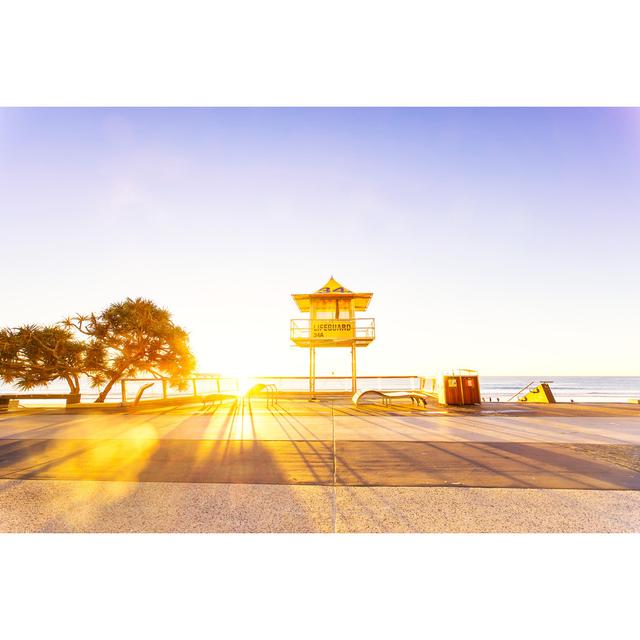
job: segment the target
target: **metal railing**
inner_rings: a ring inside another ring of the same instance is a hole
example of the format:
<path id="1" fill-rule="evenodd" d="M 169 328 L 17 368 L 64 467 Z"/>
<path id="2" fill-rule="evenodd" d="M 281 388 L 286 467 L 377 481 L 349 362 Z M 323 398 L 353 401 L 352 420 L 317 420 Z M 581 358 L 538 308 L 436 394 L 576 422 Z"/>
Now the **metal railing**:
<path id="1" fill-rule="evenodd" d="M 333 318 L 323 319 L 297 318 L 290 321 L 290 336 L 292 340 L 303 340 L 312 338 L 312 323 L 320 323 L 324 322 L 331 323 L 353 323 L 354 327 L 352 335 L 355 339 L 371 340 L 375 339 L 375 318 Z"/>
<path id="2" fill-rule="evenodd" d="M 210 374 L 196 374 L 191 377 L 181 381 L 182 390 L 174 387 L 170 394 L 171 381 L 167 378 L 139 377 L 120 378 L 120 397 L 122 404 L 127 404 L 129 397 L 129 389 L 134 385 L 133 393 L 136 393 L 136 402 L 140 401 L 142 394 L 138 398 L 137 394 L 143 389 L 142 393 L 156 386 L 157 391 L 146 394 L 154 398 L 167 399 L 171 397 L 182 397 L 189 396 L 198 397 L 215 393 L 220 394 L 237 394 L 239 390 L 239 378 Z"/>
<path id="3" fill-rule="evenodd" d="M 145 399 L 198 398 L 219 395 L 244 396 L 242 386 L 246 387 L 245 393 L 257 385 L 265 385 L 264 395 L 270 403 L 275 403 L 280 393 L 297 395 L 309 393 L 309 376 L 254 376 L 243 380 L 234 377 L 197 374 L 183 381 L 183 391 L 171 386 L 168 379 L 144 377 L 138 378 L 125 378 L 120 380 L 120 393 L 115 392 L 107 401 L 121 401 L 124 405 L 141 400 L 143 393 Z M 393 375 L 389 376 L 357 376 L 358 389 L 401 390 L 417 390 L 423 387 L 424 378 L 414 375 Z M 352 376 L 316 376 L 316 390 L 321 393 L 351 393 Z"/>
<path id="4" fill-rule="evenodd" d="M 357 380 L 358 389 L 401 390 L 416 390 L 420 388 L 420 377 L 415 375 L 365 376 L 358 375 Z M 274 384 L 281 393 L 305 394 L 309 392 L 309 376 L 259 376 L 251 379 L 266 384 Z M 315 378 L 316 384 L 316 391 L 322 393 L 351 393 L 352 376 L 318 376 Z"/>
<path id="5" fill-rule="evenodd" d="M 508 402 L 512 401 L 513 399 L 518 397 L 525 391 L 526 391 L 534 385 L 543 384 L 549 384 L 554 381 L 548 380 L 544 380 L 536 381 L 538 380 L 533 380 L 524 387 L 511 396 L 507 401 Z"/>
<path id="6" fill-rule="evenodd" d="M 276 384 L 272 384 L 265 385 L 265 390 L 267 401 L 267 407 L 272 406 L 276 406 L 278 403 L 278 389 Z"/>

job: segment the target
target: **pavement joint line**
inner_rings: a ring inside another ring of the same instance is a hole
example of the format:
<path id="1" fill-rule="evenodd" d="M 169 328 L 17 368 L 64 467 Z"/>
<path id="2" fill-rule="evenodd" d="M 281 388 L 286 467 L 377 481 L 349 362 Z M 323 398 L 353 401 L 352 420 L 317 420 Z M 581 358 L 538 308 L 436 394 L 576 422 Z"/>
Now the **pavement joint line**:
<path id="1" fill-rule="evenodd" d="M 333 469 L 333 522 L 333 533 L 337 533 L 337 468 L 336 447 L 335 424 L 334 402 L 332 399 L 331 404 L 332 437 Z"/>

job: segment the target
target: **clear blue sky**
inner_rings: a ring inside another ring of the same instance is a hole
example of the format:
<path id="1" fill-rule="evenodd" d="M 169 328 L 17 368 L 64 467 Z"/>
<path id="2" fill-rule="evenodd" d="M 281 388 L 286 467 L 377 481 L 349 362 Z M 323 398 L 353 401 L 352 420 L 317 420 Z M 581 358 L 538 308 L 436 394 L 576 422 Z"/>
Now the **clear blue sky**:
<path id="1" fill-rule="evenodd" d="M 201 370 L 253 374 L 306 374 L 306 353 L 289 346 L 288 321 L 298 314 L 289 294 L 316 290 L 332 274 L 349 289 L 374 292 L 369 314 L 377 320 L 378 341 L 359 353 L 362 374 L 427 373 L 449 366 L 473 367 L 486 374 L 640 375 L 640 301 L 640 110 L 626 109 L 8 109 L 0 110 L 0 215 L 2 224 L 0 325 L 55 321 L 69 313 L 97 310 L 125 296 L 146 296 L 171 309 L 177 322 L 189 330 Z M 319 373 L 347 373 L 349 360 L 347 351 L 322 354 Z"/>

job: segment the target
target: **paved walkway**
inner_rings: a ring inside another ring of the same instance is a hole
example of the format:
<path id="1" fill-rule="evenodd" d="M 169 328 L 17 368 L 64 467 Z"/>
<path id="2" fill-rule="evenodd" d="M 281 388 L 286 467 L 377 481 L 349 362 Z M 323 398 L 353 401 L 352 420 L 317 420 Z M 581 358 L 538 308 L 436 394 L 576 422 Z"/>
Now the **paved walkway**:
<path id="1" fill-rule="evenodd" d="M 371 441 L 337 441 L 334 449 L 332 441 L 185 440 L 113 439 L 96 440 L 0 439 L 0 478 L 11 479 L 98 480 L 111 481 L 233 483 L 305 485 L 330 485 L 335 484 L 353 486 L 459 486 L 476 487 L 640 490 L 640 447 L 629 445 L 604 445 L 511 443 Z"/>
<path id="2" fill-rule="evenodd" d="M 314 403 L 298 400 L 284 400 L 274 407 L 266 407 L 263 401 L 239 403 L 228 402 L 210 407 L 196 406 L 114 413 L 37 411 L 24 414 L 12 413 L 0 414 L 0 439 L 134 439 L 255 440 L 332 440 L 334 429 L 336 440 L 451 442 L 516 442 L 630 444 L 640 445 L 640 406 L 620 412 L 615 408 L 595 415 L 593 409 L 579 414 L 567 406 L 563 415 L 554 415 L 558 409 L 545 416 L 542 410 L 516 412 L 503 404 L 500 410 L 468 413 L 449 413 L 436 409 L 424 411 L 412 410 L 403 404 L 385 412 L 369 405 L 356 409 L 343 401 L 332 406 L 330 402 Z"/>
<path id="3" fill-rule="evenodd" d="M 424 411 L 400 404 L 386 409 L 370 404 L 356 409 L 347 402 L 282 400 L 273 408 L 260 401 L 134 411 L 32 411 L 0 415 L 0 530 L 28 530 L 181 530 L 340 531 L 525 530 L 639 530 L 637 519 L 640 484 L 640 407 L 616 405 L 529 407 L 507 405 L 448 411 L 435 407 Z M 100 524 L 105 517 L 115 524 Z"/>
<path id="4" fill-rule="evenodd" d="M 341 487 L 333 487 L 241 484 L 210 484 L 123 482 L 0 480 L 0 532 L 265 532 L 312 533 L 341 532 L 457 532 L 510 532 L 539 533 L 574 532 L 640 532 L 640 492 L 524 489 Z"/>

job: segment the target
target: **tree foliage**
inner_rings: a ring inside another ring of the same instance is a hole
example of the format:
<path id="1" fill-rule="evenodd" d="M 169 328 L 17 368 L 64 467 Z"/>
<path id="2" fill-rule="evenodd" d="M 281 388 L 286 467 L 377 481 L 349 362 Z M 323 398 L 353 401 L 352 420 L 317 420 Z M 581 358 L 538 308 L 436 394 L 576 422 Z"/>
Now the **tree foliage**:
<path id="1" fill-rule="evenodd" d="M 168 377 L 172 385 L 181 388 L 195 367 L 195 359 L 189 347 L 189 337 L 185 330 L 174 324 L 168 311 L 159 307 L 149 300 L 128 298 L 122 302 L 112 304 L 99 314 L 75 315 L 54 326 L 25 325 L 19 328 L 0 328 L 0 380 L 26 391 L 62 379 L 67 382 L 71 393 L 80 393 L 80 376 L 87 376 L 93 385 L 101 389 L 96 402 L 103 402 L 117 380 L 122 377 L 132 377 L 143 372 L 158 377 Z"/>
<path id="2" fill-rule="evenodd" d="M 188 332 L 173 323 L 170 313 L 149 300 L 141 298 L 128 298 L 122 302 L 112 304 L 99 314 L 77 315 L 66 319 L 63 324 L 66 329 L 78 331 L 87 340 L 86 371 L 94 386 L 103 387 L 96 402 L 103 402 L 117 380 L 122 377 L 131 377 L 141 373 L 147 373 L 157 377 L 168 377 L 174 386 L 183 387 L 185 379 L 193 372 L 196 362 L 190 349 Z"/>
<path id="3" fill-rule="evenodd" d="M 16 328 L 0 328 L 0 379 L 7 384 L 12 384 L 22 390 L 27 391 L 39 386 L 45 386 L 58 379 L 67 381 L 71 393 L 79 393 L 80 389 L 79 377 L 87 370 L 87 345 L 82 341 L 75 339 L 72 331 L 68 328 L 56 325 L 52 326 L 27 325 Z"/>

